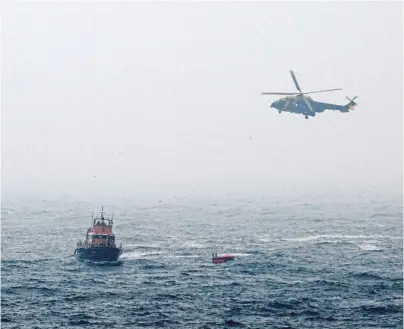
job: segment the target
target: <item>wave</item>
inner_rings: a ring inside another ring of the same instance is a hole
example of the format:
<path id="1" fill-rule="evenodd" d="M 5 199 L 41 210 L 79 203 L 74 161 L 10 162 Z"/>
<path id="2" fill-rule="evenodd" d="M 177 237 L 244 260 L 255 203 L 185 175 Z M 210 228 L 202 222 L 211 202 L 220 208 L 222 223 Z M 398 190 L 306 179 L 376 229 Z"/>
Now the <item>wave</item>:
<path id="1" fill-rule="evenodd" d="M 241 322 L 235 321 L 231 319 L 225 321 L 225 325 L 231 327 L 246 327 L 244 326 L 246 325 Z"/>
<path id="2" fill-rule="evenodd" d="M 358 244 L 359 249 L 363 250 L 364 251 L 383 251 L 383 249 L 375 245 L 371 244 Z"/>
<path id="3" fill-rule="evenodd" d="M 175 255 L 169 256 L 167 257 L 174 258 L 198 258 L 202 256 L 199 255 L 192 254 L 188 255 Z"/>
<path id="4" fill-rule="evenodd" d="M 404 238 L 400 236 L 382 235 L 333 235 L 325 234 L 323 235 L 311 235 L 303 237 L 289 238 L 283 238 L 282 241 L 299 242 L 308 242 L 315 241 L 313 242 L 320 241 L 323 243 L 334 243 L 343 242 L 345 243 L 350 241 L 348 240 L 383 240 L 387 239 L 394 240 L 399 240 Z M 323 242 L 322 240 L 327 240 Z"/>
<path id="5" fill-rule="evenodd" d="M 363 305 L 359 307 L 356 308 L 363 312 L 383 315 L 381 314 L 397 313 L 402 311 L 402 306 L 394 305 Z"/>
<path id="6" fill-rule="evenodd" d="M 132 251 L 134 252 L 123 252 L 120 258 L 120 259 L 133 260 L 140 259 L 152 256 L 157 256 L 161 254 L 157 252 L 138 252 Z"/>
<path id="7" fill-rule="evenodd" d="M 351 239 L 355 240 L 360 239 L 403 239 L 403 237 L 398 236 L 376 235 L 313 235 L 311 236 L 300 237 L 292 238 L 283 238 L 284 241 L 302 242 L 313 241 L 324 239 Z"/>
<path id="8" fill-rule="evenodd" d="M 351 277 L 356 278 L 363 280 L 384 280 L 386 279 L 381 276 L 373 273 L 366 272 L 362 272 L 364 273 L 360 273 L 352 274 Z"/>
<path id="9" fill-rule="evenodd" d="M 47 258 L 29 259 L 30 260 L 24 259 L 6 259 L 2 258 L 1 260 L 1 264 L 4 265 L 9 265 L 7 264 L 14 265 L 29 265 L 34 264 L 40 262 L 46 262 L 54 260 L 58 260 L 61 258 Z"/>

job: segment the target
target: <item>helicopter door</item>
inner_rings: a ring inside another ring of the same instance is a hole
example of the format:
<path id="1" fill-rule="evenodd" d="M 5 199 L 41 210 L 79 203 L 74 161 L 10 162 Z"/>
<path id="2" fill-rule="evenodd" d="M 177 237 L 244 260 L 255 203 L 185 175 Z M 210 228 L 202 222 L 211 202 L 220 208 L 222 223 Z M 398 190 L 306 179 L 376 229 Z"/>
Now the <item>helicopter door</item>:
<path id="1" fill-rule="evenodd" d="M 282 109 L 282 111 L 287 111 L 288 108 L 291 102 L 290 100 L 286 100 L 284 105 Z"/>

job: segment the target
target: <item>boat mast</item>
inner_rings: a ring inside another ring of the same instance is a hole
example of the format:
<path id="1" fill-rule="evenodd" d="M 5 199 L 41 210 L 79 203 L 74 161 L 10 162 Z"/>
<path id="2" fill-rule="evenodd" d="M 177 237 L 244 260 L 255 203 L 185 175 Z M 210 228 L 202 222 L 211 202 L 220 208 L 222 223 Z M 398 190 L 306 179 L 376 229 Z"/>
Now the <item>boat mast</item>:
<path id="1" fill-rule="evenodd" d="M 94 210 L 94 205 L 92 205 L 92 214 L 91 219 L 90 226 L 91 228 L 93 224 L 93 220 L 94 214 L 93 216 Z"/>

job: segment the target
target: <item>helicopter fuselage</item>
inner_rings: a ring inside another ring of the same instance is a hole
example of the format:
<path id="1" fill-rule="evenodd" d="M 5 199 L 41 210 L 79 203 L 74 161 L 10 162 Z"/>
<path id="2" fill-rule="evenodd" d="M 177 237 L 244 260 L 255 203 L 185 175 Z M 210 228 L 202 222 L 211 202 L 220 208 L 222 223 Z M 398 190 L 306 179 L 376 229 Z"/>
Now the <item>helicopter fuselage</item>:
<path id="1" fill-rule="evenodd" d="M 271 106 L 272 107 L 279 111 L 279 113 L 283 112 L 287 112 L 305 115 L 306 117 L 310 116 L 314 117 L 318 113 L 324 112 L 326 110 L 331 110 L 343 112 L 348 112 L 356 104 L 351 102 L 346 105 L 339 105 L 335 104 L 318 102 L 313 100 L 309 97 L 303 96 L 298 96 L 296 97 L 286 97 L 278 100 L 272 103 Z"/>

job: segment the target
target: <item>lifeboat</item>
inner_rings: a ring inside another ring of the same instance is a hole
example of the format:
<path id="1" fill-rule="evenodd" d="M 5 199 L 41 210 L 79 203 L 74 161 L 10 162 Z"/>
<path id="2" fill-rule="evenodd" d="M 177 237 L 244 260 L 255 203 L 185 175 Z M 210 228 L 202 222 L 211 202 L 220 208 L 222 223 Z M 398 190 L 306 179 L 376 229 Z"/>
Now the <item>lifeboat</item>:
<path id="1" fill-rule="evenodd" d="M 225 255 L 219 256 L 216 254 L 212 254 L 212 262 L 217 264 L 218 263 L 225 263 L 225 262 L 234 260 L 236 258 L 232 255 Z"/>
<path id="2" fill-rule="evenodd" d="M 109 219 L 104 217 L 103 206 L 101 209 L 101 214 L 99 218 L 92 218 L 92 227 L 88 228 L 84 242 L 78 241 L 74 254 L 77 260 L 82 261 L 109 262 L 113 262 L 117 261 L 122 253 L 122 244 L 118 247 L 115 240 L 115 236 L 112 230 L 113 224 L 113 218 Z"/>

